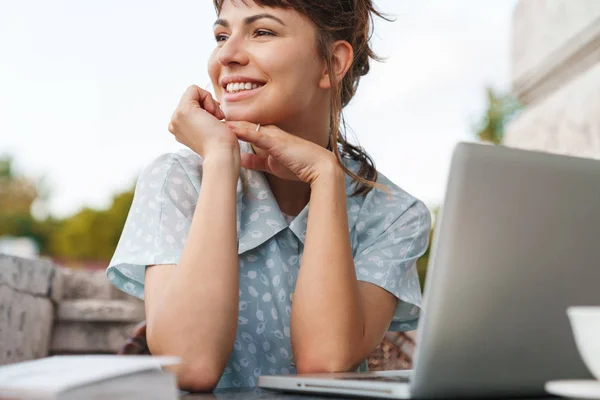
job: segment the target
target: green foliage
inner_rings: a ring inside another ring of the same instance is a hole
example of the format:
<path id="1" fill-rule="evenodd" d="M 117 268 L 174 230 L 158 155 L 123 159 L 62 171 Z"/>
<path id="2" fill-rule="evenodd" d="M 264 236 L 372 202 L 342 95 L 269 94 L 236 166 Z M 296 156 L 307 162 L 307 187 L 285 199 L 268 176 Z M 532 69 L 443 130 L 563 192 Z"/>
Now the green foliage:
<path id="1" fill-rule="evenodd" d="M 0 158 L 0 178 L 10 178 L 13 176 L 12 173 L 12 158 L 7 156 L 3 156 L 5 157 Z"/>
<path id="2" fill-rule="evenodd" d="M 118 194 L 114 197 L 111 206 L 106 210 L 96 210 L 89 208 L 84 208 L 76 214 L 60 223 L 52 236 L 48 247 L 49 255 L 70 260 L 84 260 L 109 261 L 112 256 L 117 245 L 130 207 L 133 200 L 133 188 L 131 190 Z"/>
<path id="3" fill-rule="evenodd" d="M 30 236 L 33 231 L 34 221 L 31 215 L 31 207 L 34 202 L 39 196 L 35 182 L 27 178 L 15 175 L 12 165 L 12 159 L 8 157 L 0 158 L 0 236 Z"/>
<path id="4" fill-rule="evenodd" d="M 488 103 L 486 111 L 474 128 L 476 136 L 482 141 L 491 142 L 495 144 L 501 144 L 503 140 L 506 125 L 518 114 L 522 107 L 519 101 L 510 95 L 498 93 L 491 88 L 486 89 Z"/>
<path id="5" fill-rule="evenodd" d="M 133 199 L 133 188 L 113 197 L 111 206 L 105 210 L 96 210 L 85 208 L 69 218 L 57 219 L 50 217 L 40 221 L 34 218 L 31 211 L 34 202 L 45 202 L 49 193 L 42 181 L 35 182 L 29 178 L 15 174 L 11 157 L 2 157 L 0 161 L 0 236 L 28 237 L 34 239 L 38 245 L 42 255 L 71 260 L 109 261 L 117 244 Z"/>

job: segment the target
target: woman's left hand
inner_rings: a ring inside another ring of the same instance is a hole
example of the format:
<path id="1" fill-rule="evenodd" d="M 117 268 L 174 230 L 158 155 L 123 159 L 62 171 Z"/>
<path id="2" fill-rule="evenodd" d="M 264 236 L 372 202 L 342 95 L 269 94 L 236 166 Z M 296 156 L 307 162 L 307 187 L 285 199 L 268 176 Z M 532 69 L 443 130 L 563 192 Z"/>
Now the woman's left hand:
<path id="1" fill-rule="evenodd" d="M 340 168 L 334 153 L 310 141 L 300 138 L 282 130 L 274 125 L 261 126 L 257 132 L 257 125 L 252 123 L 239 121 L 229 121 L 225 123 L 239 139 L 265 151 L 267 156 L 245 153 L 241 153 L 241 166 L 248 169 L 266 172 L 283 179 L 298 180 L 311 184 L 317 180 L 323 173 L 328 173 Z"/>

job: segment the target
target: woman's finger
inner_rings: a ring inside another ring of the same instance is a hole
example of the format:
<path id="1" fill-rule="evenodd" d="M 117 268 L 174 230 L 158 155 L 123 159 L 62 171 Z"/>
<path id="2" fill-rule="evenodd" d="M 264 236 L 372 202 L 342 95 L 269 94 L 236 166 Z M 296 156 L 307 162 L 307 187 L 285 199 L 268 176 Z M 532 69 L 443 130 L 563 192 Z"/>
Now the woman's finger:
<path id="1" fill-rule="evenodd" d="M 185 91 L 182 96 L 180 100 L 179 104 L 177 108 L 180 109 L 184 109 L 189 106 L 190 103 L 197 103 L 199 106 L 201 102 L 203 102 L 205 97 L 210 94 L 196 85 L 190 85 Z"/>
<path id="2" fill-rule="evenodd" d="M 241 167 L 252 170 L 260 171 L 274 175 L 287 180 L 298 180 L 298 177 L 291 171 L 273 157 L 264 157 L 249 153 L 241 153 Z"/>
<path id="3" fill-rule="evenodd" d="M 220 109 L 219 105 L 209 92 L 195 85 L 192 85 L 187 88 L 182 97 L 178 106 L 178 109 L 185 109 L 191 105 L 202 108 L 203 109 L 219 119 L 224 119 L 224 115 Z"/>
<path id="4" fill-rule="evenodd" d="M 218 119 L 224 119 L 225 117 L 222 111 L 218 102 L 209 93 L 200 104 L 201 108 L 202 108 L 210 113 Z"/>
<path id="5" fill-rule="evenodd" d="M 221 120 L 224 120 L 226 117 L 221 107 L 219 102 L 217 102 L 218 114 L 217 118 Z"/>
<path id="6" fill-rule="evenodd" d="M 268 158 L 249 153 L 241 153 L 241 167 L 252 170 L 255 170 L 265 172 L 270 172 L 267 161 Z"/>
<path id="7" fill-rule="evenodd" d="M 271 126 L 259 126 L 253 123 L 238 121 L 226 122 L 227 127 L 231 129 L 231 130 L 240 140 L 251 143 L 264 150 L 270 150 L 280 141 L 276 136 L 276 131 L 278 128 Z"/>

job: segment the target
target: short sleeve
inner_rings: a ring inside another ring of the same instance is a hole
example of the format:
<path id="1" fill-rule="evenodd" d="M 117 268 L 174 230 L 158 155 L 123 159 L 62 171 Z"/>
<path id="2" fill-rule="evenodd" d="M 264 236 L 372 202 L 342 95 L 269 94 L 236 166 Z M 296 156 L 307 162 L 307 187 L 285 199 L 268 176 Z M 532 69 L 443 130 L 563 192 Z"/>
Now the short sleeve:
<path id="1" fill-rule="evenodd" d="M 108 280 L 121 290 L 140 299 L 144 299 L 144 283 L 146 266 L 156 264 L 178 264 L 190 226 L 198 194 L 190 178 L 190 166 L 186 164 L 185 159 L 174 153 L 161 155 L 147 166 L 140 175 L 136 185 L 133 202 L 116 249 L 106 272 Z M 198 177 L 200 171 L 194 171 Z"/>
<path id="2" fill-rule="evenodd" d="M 423 203 L 415 199 L 407 206 L 396 200 L 388 200 L 381 196 L 367 213 L 368 217 L 359 218 L 357 225 L 359 232 L 358 240 L 359 244 L 354 258 L 355 262 L 356 274 L 358 280 L 372 283 L 385 289 L 399 299 L 391 324 L 388 330 L 393 331 L 407 331 L 416 329 L 420 311 L 422 297 L 420 285 L 415 262 L 427 249 L 431 224 L 431 214 Z"/>

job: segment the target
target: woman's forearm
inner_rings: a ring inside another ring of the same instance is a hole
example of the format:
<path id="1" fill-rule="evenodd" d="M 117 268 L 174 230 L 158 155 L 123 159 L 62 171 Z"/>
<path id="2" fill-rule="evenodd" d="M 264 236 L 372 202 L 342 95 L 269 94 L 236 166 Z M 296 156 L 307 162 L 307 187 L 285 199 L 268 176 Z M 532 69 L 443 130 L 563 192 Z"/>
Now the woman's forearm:
<path id="1" fill-rule="evenodd" d="M 153 353 L 177 355 L 182 358 L 182 364 L 189 374 L 216 384 L 225 367 L 233 347 L 237 328 L 239 291 L 236 218 L 236 184 L 239 177 L 239 157 L 226 152 L 204 159 L 201 189 L 192 222 L 180 260 L 152 316 L 149 316 L 149 345 Z"/>
<path id="2" fill-rule="evenodd" d="M 304 252 L 294 294 L 291 321 L 291 339 L 298 372 L 331 371 L 346 369 L 349 365 L 347 355 L 356 350 L 362 339 L 363 327 L 363 316 L 349 237 L 344 179 L 343 172 L 336 167 L 311 186 L 310 207 Z"/>

